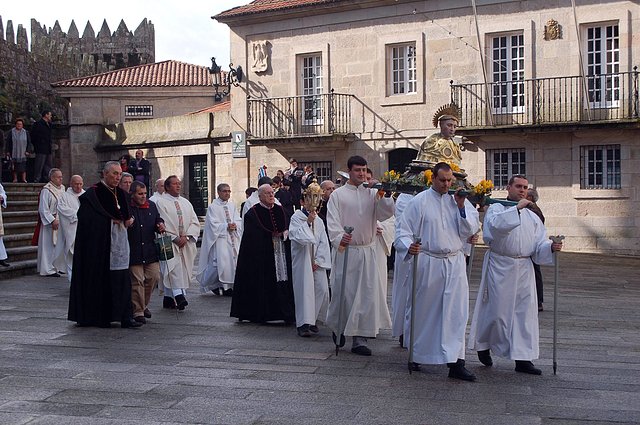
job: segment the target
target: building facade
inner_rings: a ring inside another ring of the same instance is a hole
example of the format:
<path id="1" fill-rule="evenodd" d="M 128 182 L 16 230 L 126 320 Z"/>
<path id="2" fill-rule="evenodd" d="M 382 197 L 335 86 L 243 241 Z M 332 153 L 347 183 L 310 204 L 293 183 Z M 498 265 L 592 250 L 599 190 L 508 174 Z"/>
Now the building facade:
<path id="1" fill-rule="evenodd" d="M 245 69 L 247 75 L 239 87 L 231 89 L 231 129 L 247 135 L 246 157 L 231 158 L 231 163 L 217 169 L 216 178 L 229 181 L 235 189 L 255 184 L 257 168 L 266 163 L 270 169 L 287 168 L 287 157 L 295 157 L 301 163 L 311 163 L 333 179 L 353 153 L 366 157 L 375 174 L 403 167 L 416 153 L 423 139 L 436 131 L 431 123 L 434 112 L 442 105 L 454 101 L 462 111 L 458 134 L 466 138 L 462 164 L 472 182 L 486 177 L 496 183 L 495 197 L 503 197 L 508 177 L 523 172 L 538 191 L 550 234 L 565 234 L 567 249 L 630 255 L 640 255 L 639 206 L 640 124 L 638 117 L 638 75 L 640 6 L 634 1 L 583 2 L 574 8 L 570 2 L 486 0 L 475 7 L 475 1 L 348 1 L 308 0 L 288 1 L 258 0 L 213 17 L 231 28 L 231 59 Z"/>

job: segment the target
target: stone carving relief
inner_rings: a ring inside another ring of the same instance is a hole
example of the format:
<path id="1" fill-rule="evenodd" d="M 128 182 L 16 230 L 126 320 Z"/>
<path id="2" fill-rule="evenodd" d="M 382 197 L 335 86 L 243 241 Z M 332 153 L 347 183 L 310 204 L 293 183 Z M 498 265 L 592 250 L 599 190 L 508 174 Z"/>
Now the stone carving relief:
<path id="1" fill-rule="evenodd" d="M 268 64 L 270 57 L 270 42 L 266 41 L 253 41 L 252 44 L 252 62 L 251 69 L 257 73 L 266 72 L 268 68 Z"/>
<path id="2" fill-rule="evenodd" d="M 553 40 L 562 39 L 562 27 L 558 22 L 553 19 L 549 19 L 546 24 L 544 30 L 544 39 L 548 41 Z"/>

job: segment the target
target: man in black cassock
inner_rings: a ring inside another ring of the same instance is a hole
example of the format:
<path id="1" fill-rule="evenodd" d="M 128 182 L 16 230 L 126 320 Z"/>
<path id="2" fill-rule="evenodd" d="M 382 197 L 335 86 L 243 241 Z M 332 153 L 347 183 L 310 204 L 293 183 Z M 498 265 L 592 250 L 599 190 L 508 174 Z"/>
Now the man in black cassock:
<path id="1" fill-rule="evenodd" d="M 80 196 L 80 206 L 77 214 L 78 220 L 74 253 L 68 315 L 68 320 L 77 322 L 79 326 L 87 326 L 110 327 L 112 321 L 120 321 L 123 328 L 138 327 L 142 325 L 132 319 L 131 287 L 129 272 L 129 252 L 128 237 L 126 228 L 132 225 L 134 220 L 131 215 L 124 191 L 118 187 L 122 171 L 118 162 L 112 161 L 106 163 L 103 172 L 103 179 Z"/>
<path id="2" fill-rule="evenodd" d="M 252 207 L 244 216 L 244 228 L 238 256 L 230 316 L 243 320 L 260 323 L 271 321 L 283 320 L 288 323 L 295 323 L 295 313 L 291 274 L 291 265 L 290 242 L 288 238 L 288 222 L 283 208 L 275 203 L 273 188 L 268 184 L 263 184 L 258 190 L 260 202 Z"/>

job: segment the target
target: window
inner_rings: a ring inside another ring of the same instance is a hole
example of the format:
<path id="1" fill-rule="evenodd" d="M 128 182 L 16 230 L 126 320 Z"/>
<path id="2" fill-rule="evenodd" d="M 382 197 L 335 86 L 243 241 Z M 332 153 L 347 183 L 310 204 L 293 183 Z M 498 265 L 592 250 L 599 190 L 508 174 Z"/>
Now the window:
<path id="1" fill-rule="evenodd" d="M 316 175 L 317 184 L 321 184 L 325 180 L 333 180 L 332 163 L 331 161 L 301 161 L 300 164 L 309 165 L 312 167 Z"/>
<path id="2" fill-rule="evenodd" d="M 387 57 L 389 62 L 387 82 L 389 86 L 388 91 L 388 95 L 395 95 L 417 93 L 416 62 L 416 46 L 414 42 L 410 44 L 394 45 L 388 46 L 387 53 Z"/>
<path id="3" fill-rule="evenodd" d="M 125 105 L 125 117 L 153 117 L 153 105 Z"/>
<path id="4" fill-rule="evenodd" d="M 524 36 L 520 34 L 493 37 L 491 41 L 492 75 L 492 98 L 494 113 L 502 114 L 515 113 L 523 113 L 525 109 L 524 56 Z"/>
<path id="5" fill-rule="evenodd" d="M 323 122 L 323 100 L 322 95 L 323 91 L 322 78 L 322 57 L 319 55 L 312 55 L 310 56 L 304 56 L 300 58 L 301 74 L 301 91 L 303 96 L 302 101 L 302 108 L 304 125 L 321 125 Z"/>
<path id="6" fill-rule="evenodd" d="M 621 189 L 621 174 L 620 145 L 594 145 L 592 146 L 581 146 L 581 189 Z"/>
<path id="7" fill-rule="evenodd" d="M 519 174 L 526 175 L 526 162 L 525 149 L 501 149 L 497 150 L 486 150 L 486 174 L 488 179 L 492 180 L 496 189 L 505 189 L 511 176 Z"/>
<path id="8" fill-rule="evenodd" d="M 618 24 L 610 25 L 587 27 L 587 78 L 589 102 L 593 108 L 604 108 L 617 107 L 620 98 L 619 39 L 619 33 Z"/>

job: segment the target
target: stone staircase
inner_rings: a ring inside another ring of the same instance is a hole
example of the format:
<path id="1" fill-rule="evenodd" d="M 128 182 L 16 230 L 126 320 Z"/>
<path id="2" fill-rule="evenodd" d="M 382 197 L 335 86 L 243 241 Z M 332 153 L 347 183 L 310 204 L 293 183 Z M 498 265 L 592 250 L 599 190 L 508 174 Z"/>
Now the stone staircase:
<path id="1" fill-rule="evenodd" d="M 11 264 L 8 268 L 0 267 L 0 281 L 12 277 L 35 273 L 36 269 L 37 247 L 31 246 L 31 240 L 37 220 L 38 212 L 38 202 L 39 192 L 45 184 L 19 183 L 3 183 L 2 184 L 7 194 L 7 208 L 2 210 L 2 215 L 4 226 L 4 235 L 3 239 L 8 255 L 7 261 Z"/>

